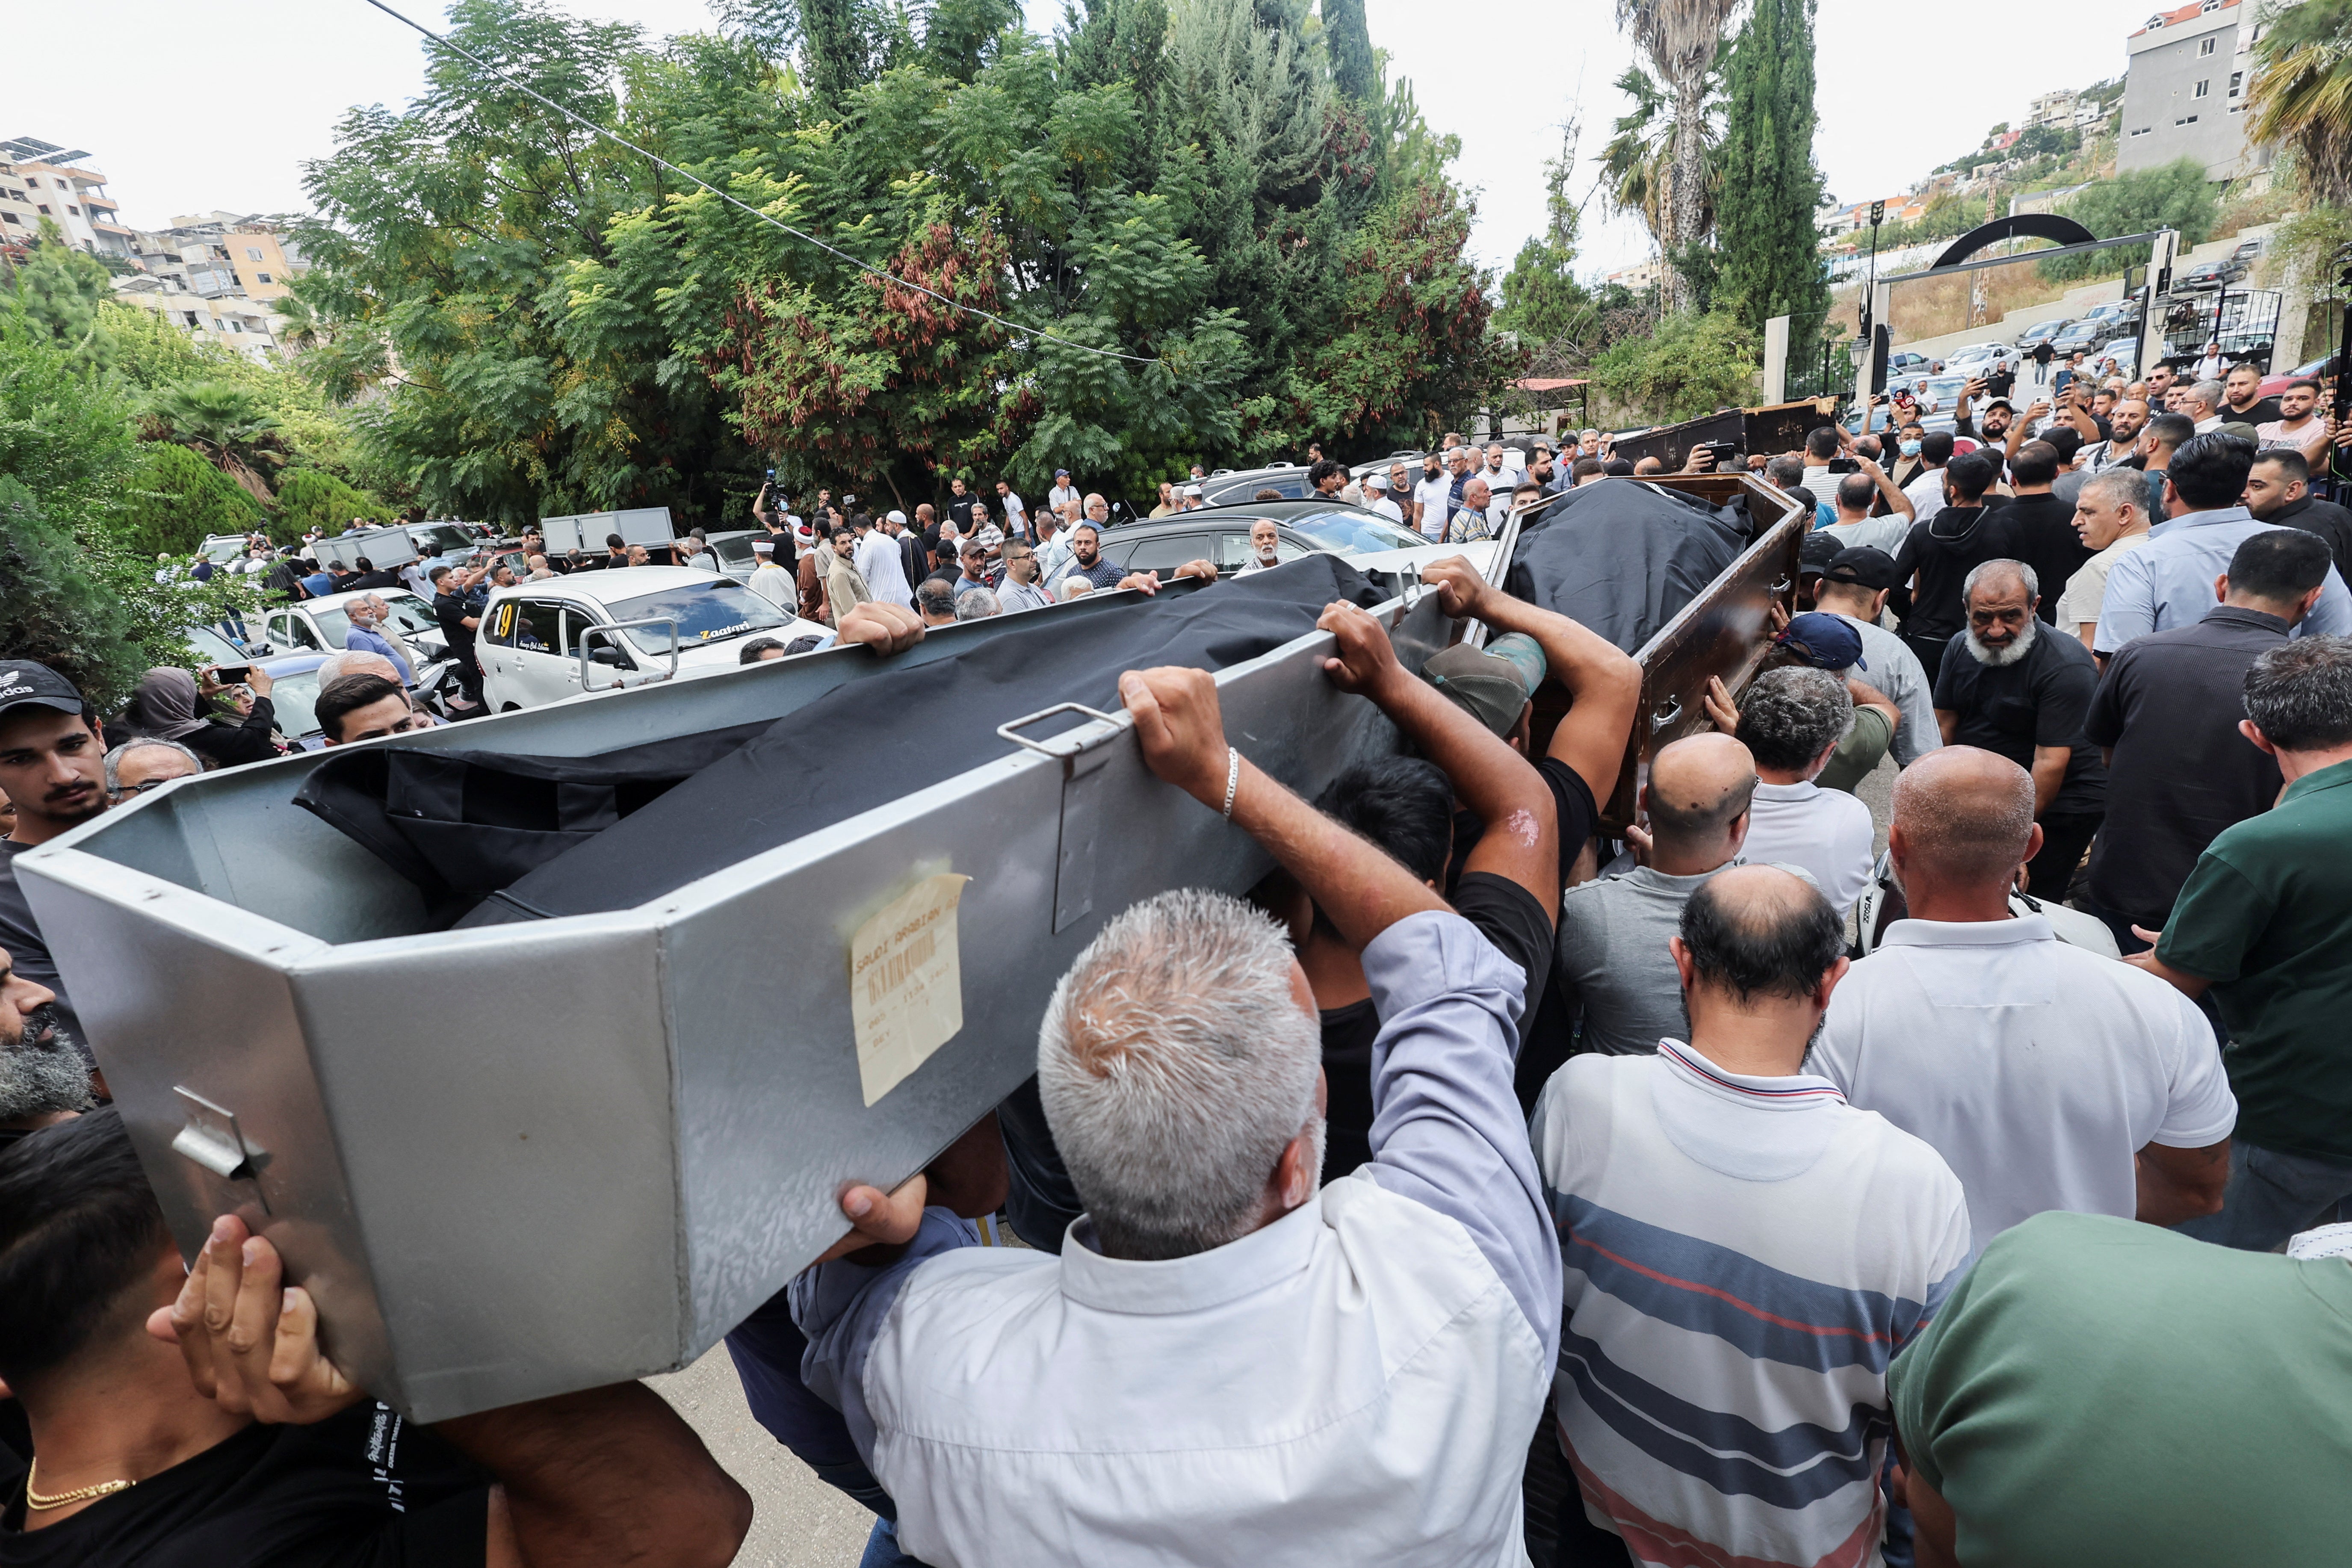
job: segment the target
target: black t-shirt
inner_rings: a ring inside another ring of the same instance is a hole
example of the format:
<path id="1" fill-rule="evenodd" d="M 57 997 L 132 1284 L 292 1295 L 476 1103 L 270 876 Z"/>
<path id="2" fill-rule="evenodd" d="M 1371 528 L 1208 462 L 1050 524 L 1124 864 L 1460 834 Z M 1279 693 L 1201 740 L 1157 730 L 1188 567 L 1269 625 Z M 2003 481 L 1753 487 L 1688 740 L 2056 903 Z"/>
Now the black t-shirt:
<path id="1" fill-rule="evenodd" d="M 1530 1112 L 1545 1082 L 1571 1052 L 1573 1026 L 1572 1010 L 1566 997 L 1530 971 L 1530 984 L 1519 1026 L 1521 1043 L 1514 1086 L 1524 1108 Z M 1588 784 L 1568 764 L 1548 755 L 1537 758 L 1534 765 L 1552 793 L 1559 832 L 1559 869 L 1563 887 L 1570 868 L 1597 828 L 1599 812 Z M 1464 879 L 1462 868 L 1484 826 L 1468 813 L 1456 813 L 1455 855 L 1448 877 L 1457 887 Z M 1547 931 L 1541 961 L 1547 978 L 1552 961 L 1551 934 Z M 1488 937 L 1516 963 L 1518 955 L 1490 932 Z M 1558 900 L 1548 912 L 1557 923 Z"/>
<path id="2" fill-rule="evenodd" d="M 970 530 L 971 523 L 971 510 L 977 497 L 967 496 L 952 498 L 949 505 L 949 518 L 956 526 L 960 535 Z"/>
<path id="3" fill-rule="evenodd" d="M 2056 625 L 2056 605 L 2066 584 L 2093 553 L 2083 542 L 2073 524 L 2075 508 L 2052 494 L 2036 493 L 2015 496 L 2000 514 L 2012 533 L 2019 558 L 2034 569 L 2039 584 L 2040 616 L 2046 625 Z"/>
<path id="4" fill-rule="evenodd" d="M 2336 503 L 2308 496 L 2260 521 L 2296 528 L 2316 534 L 2327 542 L 2339 574 L 2352 580 L 2352 512 Z"/>
<path id="5" fill-rule="evenodd" d="M 2225 422 L 2258 425 L 2283 421 L 2284 416 L 2278 398 L 2273 395 L 2261 398 L 2249 409 L 2242 413 L 2231 407 L 2225 403 L 2220 413 Z"/>
<path id="6" fill-rule="evenodd" d="M 0 1521 L 0 1568 L 460 1568 L 485 1561 L 489 1475 L 443 1440 L 379 1404 L 366 1402 L 313 1426 L 252 1425 L 209 1449 L 42 1530 L 26 1531 L 23 1481 L 10 1488 Z"/>
<path id="7" fill-rule="evenodd" d="M 2098 752 L 2084 734 L 2085 721 L 2098 684 L 2097 666 L 2077 637 L 2041 629 L 2024 658 L 2004 668 L 1984 665 L 1969 651 L 1964 632 L 1952 635 L 1935 683 L 1934 707 L 1958 712 L 1955 742 L 1992 751 L 2031 770 L 2036 747 L 2067 745 L 2073 750 L 2064 780 L 2044 817 L 2098 813 L 2105 808 L 2107 775 Z"/>
<path id="8" fill-rule="evenodd" d="M 477 638 L 477 629 L 464 625 L 464 621 L 471 613 L 463 596 L 444 591 L 435 597 L 434 606 L 440 627 L 453 654 L 470 652 Z"/>
<path id="9" fill-rule="evenodd" d="M 400 587 L 404 585 L 396 571 L 377 570 L 352 578 L 342 586 L 348 591 L 369 591 Z"/>

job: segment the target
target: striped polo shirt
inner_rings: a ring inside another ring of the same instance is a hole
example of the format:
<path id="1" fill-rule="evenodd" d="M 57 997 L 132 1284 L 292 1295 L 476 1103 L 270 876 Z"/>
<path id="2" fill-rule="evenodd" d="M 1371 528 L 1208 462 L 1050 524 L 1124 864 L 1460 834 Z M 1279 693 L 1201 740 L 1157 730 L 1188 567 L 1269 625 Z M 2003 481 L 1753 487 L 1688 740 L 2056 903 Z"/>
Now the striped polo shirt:
<path id="1" fill-rule="evenodd" d="M 1636 1563 L 1666 1565 L 1738 1561 L 1746 1568 L 1850 1568 L 1879 1563 L 1884 1506 L 1876 1483 L 1890 1428 L 1886 1371 L 1893 1355 L 1924 1328 L 1965 1267 L 1971 1248 L 1962 1185 L 1933 1149 L 1877 1115 L 1850 1107 L 1834 1083 L 1811 1075 L 1764 1078 L 1729 1073 L 1680 1041 L 1662 1040 L 1656 1056 L 1577 1056 L 1546 1084 L 1531 1129 L 1565 1263 L 1563 1331 L 1555 1385 L 1561 1441 L 1592 1520 L 1623 1536 Z"/>

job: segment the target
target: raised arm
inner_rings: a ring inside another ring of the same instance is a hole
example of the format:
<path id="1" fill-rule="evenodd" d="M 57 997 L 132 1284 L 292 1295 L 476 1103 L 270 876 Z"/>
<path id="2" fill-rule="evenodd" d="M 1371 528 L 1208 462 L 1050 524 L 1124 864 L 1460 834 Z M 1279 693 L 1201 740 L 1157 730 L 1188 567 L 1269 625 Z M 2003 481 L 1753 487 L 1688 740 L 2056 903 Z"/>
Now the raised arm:
<path id="1" fill-rule="evenodd" d="M 1225 812 L 1230 787 L 1230 818 L 1255 839 L 1296 879 L 1350 944 L 1361 947 L 1410 914 L 1447 910 L 1443 900 L 1384 851 L 1316 809 L 1226 744 L 1213 677 L 1200 669 L 1165 667 L 1123 674 L 1118 687 L 1150 771 L 1214 811 Z"/>
<path id="2" fill-rule="evenodd" d="M 1433 563 L 1423 569 L 1423 581 L 1438 591 L 1442 606 L 1450 616 L 1476 617 L 1499 633 L 1521 632 L 1533 637 L 1545 654 L 1549 670 L 1570 691 L 1572 705 L 1554 732 L 1547 753 L 1578 773 L 1598 801 L 1605 802 L 1614 789 L 1641 696 L 1641 668 L 1615 646 L 1569 617 L 1519 600 L 1489 584 L 1466 559 L 1456 556 Z"/>
<path id="3" fill-rule="evenodd" d="M 1862 471 L 1874 479 L 1882 497 L 1892 510 L 1898 513 L 1908 521 L 1916 521 L 1916 508 L 1908 497 L 1894 484 L 1888 474 L 1874 459 L 1858 458 Z"/>
<path id="4" fill-rule="evenodd" d="M 1402 668 L 1386 629 L 1360 607 L 1336 601 L 1322 614 L 1318 626 L 1336 636 L 1338 657 L 1325 660 L 1326 670 L 1339 688 L 1371 700 L 1447 778 L 1455 795 L 1488 828 L 1468 856 L 1465 869 L 1499 875 L 1523 887 L 1549 915 L 1557 907 L 1562 880 L 1559 863 L 1559 832 L 1549 788 L 1523 756 L 1455 703 Z"/>
<path id="5" fill-rule="evenodd" d="M 486 1568 L 583 1568 L 608 1563 L 644 1568 L 724 1568 L 749 1531 L 751 1500 L 711 1458 L 699 1439 L 666 1401 L 639 1384 L 627 1383 L 514 1405 L 440 1423 L 434 1428 L 497 1479 L 488 1501 Z M 197 1390 L 226 1409 L 271 1424 L 306 1425 L 327 1419 L 366 1395 L 326 1357 L 319 1342 L 317 1310 L 305 1289 L 285 1285 L 276 1248 L 233 1216 L 223 1216 L 199 1255 L 177 1301 L 151 1318 L 150 1333 L 178 1344 Z"/>

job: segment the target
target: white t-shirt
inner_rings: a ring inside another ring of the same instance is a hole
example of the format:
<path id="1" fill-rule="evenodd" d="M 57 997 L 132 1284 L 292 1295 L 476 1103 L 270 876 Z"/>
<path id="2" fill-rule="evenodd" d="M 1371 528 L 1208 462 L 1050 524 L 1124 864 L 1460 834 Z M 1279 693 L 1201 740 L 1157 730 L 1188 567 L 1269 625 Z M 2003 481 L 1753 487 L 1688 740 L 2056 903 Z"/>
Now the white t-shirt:
<path id="1" fill-rule="evenodd" d="M 1017 493 L 1008 490 L 1001 499 L 1001 507 L 1010 531 L 1017 535 L 1025 537 L 1028 531 L 1025 504 Z"/>
<path id="2" fill-rule="evenodd" d="M 1883 517 L 1867 517 L 1853 522 L 1839 521 L 1818 531 L 1838 540 L 1840 549 L 1875 548 L 1891 556 L 1896 554 L 1915 521 L 1895 512 Z"/>
<path id="3" fill-rule="evenodd" d="M 1782 862 L 1803 868 L 1843 920 L 1869 882 L 1874 858 L 1874 826 L 1868 807 L 1853 795 L 1843 791 L 1824 791 L 1811 781 L 1791 784 L 1758 784 L 1751 806 L 1751 828 L 1741 851 L 1749 861 Z"/>
<path id="4" fill-rule="evenodd" d="M 1846 476 L 1824 467 L 1807 467 L 1803 481 L 1804 487 L 1819 502 L 1834 508 L 1837 487 Z"/>
<path id="5" fill-rule="evenodd" d="M 1914 522 L 1929 521 L 1946 505 L 1944 493 L 1945 471 L 1939 468 L 1924 470 L 1904 487 L 1904 495 L 1913 502 L 1915 510 Z"/>
<path id="6" fill-rule="evenodd" d="M 1965 1184 L 1978 1247 L 2034 1214 L 2052 1209 L 2132 1217 L 2137 1206 L 2135 1152 L 2148 1142 L 2202 1149 L 2231 1134 L 2237 1110 L 2210 1027 L 2198 1009 L 2167 984 L 2126 964 L 2057 942 L 2047 919 L 2031 916 L 1990 922 L 1897 921 L 1838 984 L 1806 1067 L 1843 1087 L 1853 1105 L 1878 1113 L 1937 1148 Z"/>
<path id="7" fill-rule="evenodd" d="M 1367 503 L 1370 509 L 1402 525 L 1403 519 L 1402 510 L 1383 493 Z"/>
<path id="8" fill-rule="evenodd" d="M 1415 481 L 1413 494 L 1422 510 L 1419 526 L 1423 536 L 1433 541 L 1443 540 L 1453 510 L 1451 502 L 1452 478 L 1442 470 L 1434 479 L 1427 478 Z"/>

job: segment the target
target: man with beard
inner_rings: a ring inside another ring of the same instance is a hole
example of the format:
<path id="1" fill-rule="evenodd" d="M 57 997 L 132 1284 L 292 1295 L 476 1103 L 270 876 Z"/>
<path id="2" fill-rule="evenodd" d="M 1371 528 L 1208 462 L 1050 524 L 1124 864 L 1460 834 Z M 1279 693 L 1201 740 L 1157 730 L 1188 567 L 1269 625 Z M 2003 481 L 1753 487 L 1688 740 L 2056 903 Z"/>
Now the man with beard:
<path id="1" fill-rule="evenodd" d="M 1898 585 L 1914 584 L 1907 607 L 1898 599 L 1903 635 L 1931 679 L 1936 677 L 1948 646 L 1965 619 L 1962 585 L 1969 572 L 1984 562 L 2014 554 L 2012 533 L 1999 512 L 1988 509 L 1983 499 L 2000 473 L 2000 459 L 1992 454 L 1972 452 L 1953 458 L 1941 471 L 1945 505 L 1930 519 L 1915 524 L 1895 554 L 1895 576 Z"/>
<path id="2" fill-rule="evenodd" d="M 0 1147 L 94 1106 L 92 1074 L 79 1056 L 57 1037 L 53 993 L 15 973 L 9 953 L 0 950 Z"/>
<path id="3" fill-rule="evenodd" d="M 2139 437 L 2151 414 L 2147 402 L 2127 397 L 2115 404 L 2107 417 L 2108 437 L 2104 443 L 2085 444 L 2084 467 L 2093 475 L 2128 463 L 2138 455 Z"/>
<path id="4" fill-rule="evenodd" d="M 1123 568 L 1102 558 L 1099 552 L 1099 531 L 1094 521 L 1084 521 L 1070 531 L 1070 562 L 1054 584 L 1058 593 L 1060 583 L 1074 577 L 1085 579 L 1094 590 L 1107 590 L 1118 587 L 1126 574 Z"/>
<path id="5" fill-rule="evenodd" d="M 2098 683 L 2098 668 L 2077 637 L 2043 634 L 2037 615 L 2041 590 L 2032 567 L 2017 560 L 1997 559 L 1974 567 L 1963 584 L 1968 625 L 1952 637 L 1937 679 L 1935 706 L 1944 744 L 1975 746 L 2007 758 L 2032 774 L 2034 820 L 2041 826 L 2042 847 L 2027 862 L 2028 890 L 2049 901 L 2061 900 L 2105 814 L 2107 770 L 2084 734 L 2084 722 Z"/>
<path id="6" fill-rule="evenodd" d="M 2013 406 L 2006 397 L 1995 397 L 1987 402 L 1980 419 L 1972 421 L 1970 408 L 1972 382 L 1969 388 L 1964 388 L 1957 405 L 1954 429 L 1955 436 L 1974 439 L 1985 446 L 1995 458 L 2001 456 L 2006 437 L 2015 418 Z"/>
<path id="7" fill-rule="evenodd" d="M 0 950 L 10 953 L 18 975 L 55 994 L 59 1026 L 76 1050 L 85 1050 L 79 1023 L 63 989 L 54 958 L 16 879 L 14 858 L 25 849 L 47 842 L 107 809 L 102 731 L 73 684 L 45 666 L 26 660 L 0 661 L 0 788 L 16 806 L 15 827 L 0 844 Z"/>

